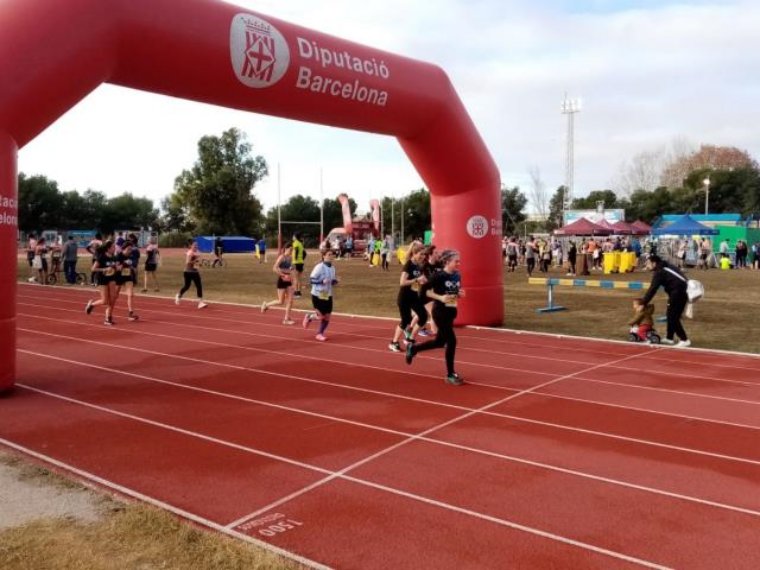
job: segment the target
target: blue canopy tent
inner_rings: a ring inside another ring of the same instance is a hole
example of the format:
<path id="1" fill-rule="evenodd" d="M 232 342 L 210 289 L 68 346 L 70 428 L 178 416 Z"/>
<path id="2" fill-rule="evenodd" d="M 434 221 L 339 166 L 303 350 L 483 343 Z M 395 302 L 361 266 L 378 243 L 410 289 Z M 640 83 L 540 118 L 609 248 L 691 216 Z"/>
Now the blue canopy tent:
<path id="1" fill-rule="evenodd" d="M 656 236 L 671 235 L 683 236 L 702 235 L 719 235 L 719 230 L 709 227 L 698 222 L 686 213 L 672 223 L 663 227 L 659 227 L 652 230 L 652 234 Z"/>

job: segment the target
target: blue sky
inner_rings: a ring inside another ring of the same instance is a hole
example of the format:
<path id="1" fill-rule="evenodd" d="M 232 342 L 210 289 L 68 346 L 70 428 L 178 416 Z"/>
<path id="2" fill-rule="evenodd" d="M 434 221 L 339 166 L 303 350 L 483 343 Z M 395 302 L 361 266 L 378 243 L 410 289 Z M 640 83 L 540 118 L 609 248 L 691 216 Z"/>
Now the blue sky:
<path id="1" fill-rule="evenodd" d="M 624 162 L 641 152 L 663 150 L 675 140 L 698 144 L 734 145 L 760 157 L 756 125 L 760 124 L 760 33 L 760 3 L 743 0 L 719 2 L 590 1 L 442 0 L 432 3 L 413 0 L 236 1 L 242 7 L 374 47 L 440 65 L 447 72 L 498 165 L 504 184 L 529 190 L 529 168 L 537 169 L 550 191 L 564 182 L 565 118 L 559 112 L 564 93 L 583 99 L 583 110 L 575 118 L 575 194 L 615 186 Z M 347 192 L 365 209 L 370 198 L 404 194 L 423 185 L 394 139 L 231 110 L 103 85 L 20 152 L 19 169 L 30 174 L 44 174 L 59 181 L 63 190 L 92 188 L 113 195 L 126 191 L 158 200 L 172 191 L 173 178 L 194 163 L 198 138 L 236 126 L 248 134 L 256 154 L 262 154 L 270 163 L 271 175 L 256 191 L 267 207 L 276 203 L 278 163 L 283 197 L 299 193 L 320 197 L 320 170 L 325 197 Z M 451 43 L 451 29 L 459 30 L 460 42 Z"/>

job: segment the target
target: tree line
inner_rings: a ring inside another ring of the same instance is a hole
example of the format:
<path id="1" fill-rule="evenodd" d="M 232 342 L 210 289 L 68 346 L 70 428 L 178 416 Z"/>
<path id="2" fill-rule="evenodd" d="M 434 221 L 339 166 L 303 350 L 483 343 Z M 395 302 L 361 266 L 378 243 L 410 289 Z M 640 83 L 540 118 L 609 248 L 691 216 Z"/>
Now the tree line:
<path id="1" fill-rule="evenodd" d="M 162 200 L 160 213 L 150 199 L 136 197 L 128 193 L 112 198 L 93 190 L 60 192 L 57 183 L 42 176 L 19 175 L 19 228 L 26 232 L 48 229 L 96 229 L 106 233 L 121 229 L 147 228 L 181 235 L 238 235 L 275 237 L 277 233 L 277 207 L 265 211 L 256 194 L 256 185 L 269 174 L 268 165 L 263 156 L 252 154 L 253 147 L 239 129 L 232 128 L 217 136 L 203 136 L 198 143 L 198 157 L 193 166 L 176 177 L 172 193 Z M 600 202 L 606 208 L 624 208 L 629 221 L 639 219 L 650 223 L 664 213 L 703 212 L 705 199 L 705 179 L 709 178 L 709 208 L 711 213 L 736 212 L 746 216 L 760 211 L 760 171 L 755 160 L 745 152 L 731 147 L 705 146 L 654 166 L 653 153 L 637 155 L 628 166 L 617 189 L 594 190 L 584 197 L 573 200 L 572 209 L 595 209 Z M 526 210 L 529 198 L 519 187 L 501 186 L 502 223 L 505 234 L 550 231 L 561 225 L 565 187 L 560 185 L 548 199 L 538 169 L 530 170 L 532 184 L 528 192 L 531 201 L 540 214 L 538 221 L 528 221 Z M 384 231 L 400 230 L 403 224 L 405 236 L 421 236 L 431 227 L 430 194 L 423 188 L 410 191 L 401 198 L 382 197 L 381 212 Z M 302 225 L 291 222 L 317 222 L 320 218 L 320 203 L 313 198 L 299 193 L 280 206 L 284 234 L 301 233 L 308 245 L 315 245 L 319 237 L 319 225 Z M 335 198 L 328 198 L 321 203 L 325 232 L 343 225 L 341 207 Z M 349 199 L 352 216 L 357 210 L 356 201 Z M 662 184 L 647 189 L 657 178 Z"/>

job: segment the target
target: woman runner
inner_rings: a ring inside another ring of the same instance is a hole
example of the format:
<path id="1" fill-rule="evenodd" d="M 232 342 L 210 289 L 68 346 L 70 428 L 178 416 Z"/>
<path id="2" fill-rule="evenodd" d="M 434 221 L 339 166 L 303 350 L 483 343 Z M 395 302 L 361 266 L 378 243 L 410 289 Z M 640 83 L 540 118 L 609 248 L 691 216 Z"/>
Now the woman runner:
<path id="1" fill-rule="evenodd" d="M 447 371 L 446 382 L 452 385 L 462 385 L 465 381 L 455 372 L 454 365 L 457 339 L 453 329 L 453 324 L 457 314 L 457 298 L 465 296 L 465 291 L 461 288 L 459 271 L 460 259 L 458 252 L 451 250 L 446 250 L 439 256 L 444 269 L 434 277 L 426 296 L 434 300 L 433 317 L 438 328 L 437 337 L 433 340 L 422 344 L 408 343 L 406 351 L 406 364 L 412 364 L 413 358 L 420 352 L 445 347 L 445 358 Z"/>
<path id="2" fill-rule="evenodd" d="M 328 326 L 333 308 L 333 287 L 337 285 L 336 271 L 333 266 L 334 252 L 328 249 L 323 256 L 323 261 L 315 266 L 310 276 L 312 302 L 315 312 L 305 314 L 302 327 L 307 328 L 312 320 L 320 320 L 318 333 L 315 338 L 322 343 L 328 339 L 324 334 Z"/>
<path id="3" fill-rule="evenodd" d="M 154 291 L 159 292 L 159 283 L 156 275 L 156 271 L 158 266 L 159 250 L 156 237 L 152 236 L 146 248 L 146 259 L 144 267 L 144 286 L 142 290 L 143 294 L 148 291 L 148 287 L 149 275 L 152 279 L 154 287 Z"/>
<path id="4" fill-rule="evenodd" d="M 137 282 L 137 262 L 134 253 L 136 247 L 131 239 L 127 239 L 123 244 L 121 252 L 116 256 L 117 264 L 117 273 L 114 280 L 115 286 L 115 293 L 111 303 L 114 305 L 123 287 L 127 295 L 128 317 L 128 321 L 136 321 L 139 317 L 135 314 L 133 302 L 134 294 L 134 288 Z"/>
<path id="5" fill-rule="evenodd" d="M 189 289 L 191 284 L 195 285 L 198 301 L 197 309 L 203 309 L 209 305 L 203 301 L 203 291 L 201 277 L 198 268 L 200 261 L 197 243 L 191 239 L 187 241 L 188 247 L 185 258 L 185 265 L 183 274 L 184 280 L 184 285 L 175 296 L 175 304 L 179 305 L 183 294 Z"/>
<path id="6" fill-rule="evenodd" d="M 399 341 L 402 335 L 405 335 L 407 341 L 412 341 L 420 328 L 424 326 L 427 320 L 427 312 L 420 296 L 420 288 L 428 282 L 423 272 L 422 266 L 425 258 L 424 246 L 416 246 L 410 250 L 409 257 L 403 268 L 400 278 L 400 288 L 398 293 L 397 302 L 401 319 L 394 331 L 392 340 L 388 347 L 392 352 L 401 352 Z M 412 311 L 416 316 L 413 323 Z"/>
<path id="7" fill-rule="evenodd" d="M 115 325 L 112 316 L 112 311 L 115 300 L 112 302 L 113 293 L 115 292 L 115 287 L 112 288 L 116 270 L 115 245 L 110 239 L 104 242 L 94 251 L 95 255 L 95 260 L 92 267 L 92 272 L 95 277 L 95 282 L 100 290 L 100 299 L 94 301 L 90 299 L 87 304 L 85 310 L 86 314 L 91 314 L 95 306 L 101 305 L 105 307 L 105 317 L 104 324 L 110 326 Z"/>
<path id="8" fill-rule="evenodd" d="M 272 306 L 285 306 L 285 312 L 283 324 L 288 325 L 294 324 L 290 317 L 290 313 L 293 301 L 293 285 L 291 277 L 292 265 L 292 246 L 284 246 L 282 251 L 275 261 L 273 268 L 274 273 L 278 275 L 276 287 L 277 289 L 277 301 L 263 302 L 261 306 L 261 312 L 264 313 Z"/>

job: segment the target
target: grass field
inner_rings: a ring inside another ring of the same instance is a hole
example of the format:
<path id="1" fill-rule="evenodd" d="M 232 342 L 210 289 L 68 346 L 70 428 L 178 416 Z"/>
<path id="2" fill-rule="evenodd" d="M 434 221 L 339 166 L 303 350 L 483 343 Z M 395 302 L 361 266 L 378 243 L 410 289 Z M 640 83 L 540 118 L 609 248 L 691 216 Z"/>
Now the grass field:
<path id="1" fill-rule="evenodd" d="M 547 294 L 545 286 L 528 285 L 525 269 L 520 267 L 516 273 L 504 273 L 505 301 L 505 318 L 503 326 L 512 329 L 622 340 L 627 338 L 626 322 L 631 318 L 631 299 L 637 295 L 633 291 L 556 287 L 555 302 L 566 307 L 566 311 L 550 314 L 538 314 L 535 309 L 545 306 Z M 702 281 L 706 288 L 706 297 L 695 306 L 695 319 L 685 321 L 685 326 L 695 347 L 760 353 L 760 337 L 752 334 L 755 321 L 760 312 L 760 271 L 743 270 L 723 271 L 713 269 L 706 272 L 691 271 L 692 276 Z M 341 284 L 335 295 L 335 312 L 397 318 L 396 298 L 400 266 L 394 263 L 388 273 L 369 266 L 359 259 L 335 261 Z M 252 255 L 227 255 L 225 268 L 213 269 L 206 267 L 202 269 L 205 300 L 259 305 L 262 301 L 275 299 L 275 277 L 272 271 L 273 255 L 267 264 L 259 264 Z M 150 295 L 173 296 L 182 284 L 182 252 L 178 250 L 163 250 L 159 276 L 161 291 Z M 603 275 L 595 273 L 587 279 L 633 280 L 649 282 L 651 275 L 645 271 L 620 275 Z M 666 295 L 661 291 L 654 300 L 658 315 L 664 314 Z M 306 272 L 318 261 L 318 254 L 313 251 L 307 257 Z M 23 280 L 29 273 L 24 260 L 19 260 L 19 279 Z M 295 303 L 294 308 L 311 308 L 308 295 Z M 552 267 L 550 277 L 562 277 L 564 272 Z M 186 298 L 192 299 L 195 292 L 191 289 Z M 86 260 L 81 258 L 80 269 L 85 266 Z M 664 322 L 659 327 L 664 336 Z M 389 338 L 393 326 L 389 322 Z"/>

